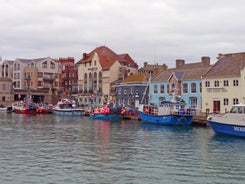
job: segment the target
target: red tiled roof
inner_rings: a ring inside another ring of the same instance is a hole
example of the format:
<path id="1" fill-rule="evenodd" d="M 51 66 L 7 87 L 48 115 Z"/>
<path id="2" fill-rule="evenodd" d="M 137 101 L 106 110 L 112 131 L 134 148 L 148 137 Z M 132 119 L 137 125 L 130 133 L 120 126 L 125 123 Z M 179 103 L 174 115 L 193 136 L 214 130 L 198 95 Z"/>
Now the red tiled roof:
<path id="1" fill-rule="evenodd" d="M 240 76 L 240 72 L 245 66 L 245 53 L 235 53 L 231 54 L 228 54 L 222 55 L 219 59 L 213 66 L 203 77 L 204 78 L 227 77 Z"/>
<path id="2" fill-rule="evenodd" d="M 130 64 L 136 67 L 137 65 L 128 54 L 119 55 L 112 51 L 112 50 L 105 46 L 101 46 L 96 48 L 88 54 L 84 54 L 83 58 L 79 61 L 78 62 L 77 64 L 85 63 L 87 62 L 91 62 L 94 55 L 96 53 L 98 54 L 100 65 L 101 63 L 102 70 L 106 70 L 110 69 L 111 66 L 117 61 L 121 62 L 119 63 Z"/>

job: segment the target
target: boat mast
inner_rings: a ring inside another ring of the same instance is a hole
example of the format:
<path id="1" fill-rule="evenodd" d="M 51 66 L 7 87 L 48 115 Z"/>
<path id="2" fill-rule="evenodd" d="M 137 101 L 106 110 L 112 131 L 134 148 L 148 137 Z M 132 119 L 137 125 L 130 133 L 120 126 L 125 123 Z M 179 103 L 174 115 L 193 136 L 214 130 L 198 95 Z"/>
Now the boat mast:
<path id="1" fill-rule="evenodd" d="M 143 97 L 141 99 L 141 105 L 143 100 L 144 100 L 147 90 L 148 89 L 149 89 L 148 92 L 148 106 L 150 103 L 150 90 L 151 76 L 151 72 L 149 72 L 149 77 L 145 90 L 143 94 Z"/>
<path id="2" fill-rule="evenodd" d="M 26 99 L 28 103 L 31 102 L 30 93 L 30 81 L 31 79 L 29 74 L 26 74 L 25 77 L 25 79 L 27 83 L 27 99 Z"/>

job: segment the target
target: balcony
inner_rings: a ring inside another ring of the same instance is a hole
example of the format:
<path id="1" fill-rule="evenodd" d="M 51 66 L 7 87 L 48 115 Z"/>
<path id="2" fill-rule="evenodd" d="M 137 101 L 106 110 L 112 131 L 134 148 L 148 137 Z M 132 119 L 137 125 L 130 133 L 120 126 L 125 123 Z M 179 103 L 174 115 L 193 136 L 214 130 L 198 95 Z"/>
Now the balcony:
<path id="1" fill-rule="evenodd" d="M 56 79 L 55 75 L 51 74 L 53 75 L 49 74 L 50 75 L 46 74 L 44 75 L 43 76 L 43 80 L 50 81 L 54 81 Z"/>

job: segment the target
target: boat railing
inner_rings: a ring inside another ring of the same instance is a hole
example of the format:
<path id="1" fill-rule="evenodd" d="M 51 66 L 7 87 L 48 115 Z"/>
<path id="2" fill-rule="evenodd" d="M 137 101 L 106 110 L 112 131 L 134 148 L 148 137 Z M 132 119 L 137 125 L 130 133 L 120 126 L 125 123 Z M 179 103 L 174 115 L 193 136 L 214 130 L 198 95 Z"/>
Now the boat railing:
<path id="1" fill-rule="evenodd" d="M 165 106 L 149 105 L 144 105 L 142 110 L 142 107 L 141 110 L 142 111 L 148 114 L 155 115 L 166 115 L 170 114 L 181 115 L 195 115 L 197 114 L 197 110 L 194 108 L 183 108 L 182 106 L 178 106 L 182 108 L 177 108 L 173 106 Z"/>

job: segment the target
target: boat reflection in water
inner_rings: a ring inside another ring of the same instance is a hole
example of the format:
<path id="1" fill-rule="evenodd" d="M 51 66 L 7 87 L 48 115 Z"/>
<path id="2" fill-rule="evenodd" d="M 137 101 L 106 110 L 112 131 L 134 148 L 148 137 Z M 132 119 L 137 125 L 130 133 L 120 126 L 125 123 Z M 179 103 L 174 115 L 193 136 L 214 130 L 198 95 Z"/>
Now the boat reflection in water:
<path id="1" fill-rule="evenodd" d="M 142 122 L 141 127 L 143 130 L 152 131 L 159 131 L 174 132 L 181 132 L 190 131 L 194 128 L 191 126 L 166 126 L 154 124 L 143 123 Z"/>

